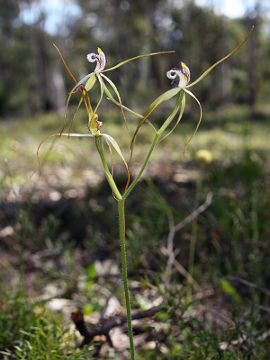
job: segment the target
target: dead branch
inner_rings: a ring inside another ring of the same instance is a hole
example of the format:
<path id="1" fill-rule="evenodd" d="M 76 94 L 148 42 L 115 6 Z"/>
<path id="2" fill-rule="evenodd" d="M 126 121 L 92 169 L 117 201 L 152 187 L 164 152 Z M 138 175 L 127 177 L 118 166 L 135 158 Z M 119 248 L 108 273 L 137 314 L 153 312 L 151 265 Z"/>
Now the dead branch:
<path id="1" fill-rule="evenodd" d="M 237 282 L 245 286 L 256 290 L 259 291 L 265 295 L 269 297 L 270 297 L 270 292 L 268 289 L 261 287 L 256 284 L 246 280 L 242 278 L 237 276 L 232 276 L 230 275 L 223 278 L 229 279 L 228 280 L 233 282 Z"/>
<path id="2" fill-rule="evenodd" d="M 206 197 L 206 199 L 204 203 L 197 208 L 189 215 L 182 221 L 175 225 L 174 230 L 176 232 L 180 231 L 181 230 L 187 225 L 191 223 L 201 214 L 212 204 L 213 194 L 212 192 L 209 192 Z"/>
<path id="3" fill-rule="evenodd" d="M 195 287 L 199 290 L 199 285 L 196 283 L 191 275 L 176 259 L 174 247 L 174 240 L 176 233 L 182 229 L 187 225 L 192 222 L 210 206 L 212 202 L 213 197 L 213 193 L 209 192 L 206 197 L 205 202 L 197 208 L 189 215 L 182 221 L 175 225 L 173 216 L 170 213 L 168 217 L 169 229 L 169 233 L 167 239 L 167 248 L 162 247 L 161 252 L 166 256 L 168 256 L 168 260 L 165 275 L 167 283 L 169 281 L 173 265 L 179 273 L 183 276 Z"/>
<path id="4" fill-rule="evenodd" d="M 200 288 L 199 284 L 197 283 L 190 273 L 186 270 L 182 264 L 175 259 L 173 260 L 173 264 L 177 272 L 181 274 L 182 276 L 186 278 L 188 282 L 190 282 L 194 288 L 195 290 L 199 290 Z M 168 249 L 164 247 L 162 247 L 161 250 L 162 254 L 166 255 L 164 256 L 169 256 Z"/>
<path id="5" fill-rule="evenodd" d="M 95 336 L 100 336 L 104 335 L 108 340 L 109 336 L 109 333 L 113 328 L 123 326 L 127 321 L 127 316 L 117 316 L 110 318 L 101 319 L 99 323 L 92 328 L 88 329 L 85 322 L 84 317 L 81 311 L 76 311 L 71 314 L 71 318 L 74 323 L 76 328 L 79 332 L 83 338 L 83 340 L 80 347 L 90 344 Z M 132 319 L 135 320 L 143 319 L 152 316 L 161 311 L 165 310 L 165 307 L 161 306 L 157 306 L 141 312 L 137 312 L 132 315 Z"/>

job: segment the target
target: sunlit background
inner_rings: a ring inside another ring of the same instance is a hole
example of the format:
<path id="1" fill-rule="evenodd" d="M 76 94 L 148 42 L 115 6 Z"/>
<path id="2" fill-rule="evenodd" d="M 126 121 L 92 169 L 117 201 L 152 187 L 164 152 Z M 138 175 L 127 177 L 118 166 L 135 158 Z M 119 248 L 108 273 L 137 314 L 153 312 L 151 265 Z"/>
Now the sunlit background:
<path id="1" fill-rule="evenodd" d="M 116 76 L 124 91 L 128 90 L 130 101 L 146 93 L 152 95 L 153 89 L 164 89 L 170 85 L 165 76 L 166 70 L 181 60 L 186 62 L 191 69 L 192 78 L 196 77 L 202 70 L 225 54 L 240 41 L 248 30 L 255 25 L 253 36 L 248 45 L 242 52 L 215 72 L 197 91 L 207 106 L 231 103 L 254 106 L 257 101 L 265 101 L 269 94 L 268 80 L 269 70 L 267 59 L 269 52 L 269 1 L 200 0 L 194 1 L 108 1 L 42 0 L 38 1 L 1 1 L 1 50 L 0 117 L 19 116 L 46 111 L 63 111 L 67 91 L 70 87 L 67 77 L 52 43 L 56 43 L 64 54 L 72 71 L 80 78 L 92 68 L 86 61 L 86 54 L 95 50 L 99 45 L 107 55 L 109 64 L 113 64 L 118 60 L 146 52 L 174 49 L 178 55 L 173 57 L 159 58 L 134 64 L 126 71 L 120 70 Z"/>

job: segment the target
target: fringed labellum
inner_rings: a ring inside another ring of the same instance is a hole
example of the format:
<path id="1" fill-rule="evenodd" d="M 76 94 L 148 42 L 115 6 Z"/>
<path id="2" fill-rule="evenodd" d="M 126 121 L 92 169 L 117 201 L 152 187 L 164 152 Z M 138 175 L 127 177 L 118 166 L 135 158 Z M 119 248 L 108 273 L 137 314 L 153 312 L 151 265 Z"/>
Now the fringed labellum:
<path id="1" fill-rule="evenodd" d="M 94 53 L 90 53 L 86 56 L 88 61 L 91 63 L 95 63 L 96 61 L 96 67 L 94 71 L 95 73 L 100 72 L 101 72 L 105 69 L 106 63 L 106 57 L 103 51 L 99 48 L 98 49 L 98 54 Z"/>
<path id="2" fill-rule="evenodd" d="M 190 71 L 186 64 L 182 62 L 180 62 L 179 66 L 172 69 L 167 72 L 167 76 L 171 81 L 172 79 L 172 85 L 176 85 L 178 87 L 183 88 L 187 86 L 190 80 Z"/>

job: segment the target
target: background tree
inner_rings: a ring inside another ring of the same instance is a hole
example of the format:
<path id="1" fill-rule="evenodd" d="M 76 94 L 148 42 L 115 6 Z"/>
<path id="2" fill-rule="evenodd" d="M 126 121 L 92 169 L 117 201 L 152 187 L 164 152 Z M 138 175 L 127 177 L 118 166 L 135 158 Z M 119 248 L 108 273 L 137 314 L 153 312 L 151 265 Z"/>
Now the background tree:
<path id="1" fill-rule="evenodd" d="M 127 74 L 124 68 L 119 70 L 113 75 L 123 93 L 132 93 L 131 100 L 137 103 L 139 99 L 143 99 L 139 106 L 143 107 L 145 101 L 151 100 L 156 95 L 150 92 L 148 88 L 163 90 L 170 85 L 164 74 L 170 68 L 182 60 L 188 64 L 194 78 L 212 63 L 219 59 L 240 40 L 251 26 L 255 24 L 256 28 L 249 43 L 249 48 L 242 49 L 241 53 L 216 70 L 216 76 L 208 78 L 198 89 L 197 93 L 209 108 L 228 103 L 250 104 L 253 112 L 257 102 L 266 97 L 269 92 L 267 85 L 268 73 L 266 60 L 269 49 L 269 37 L 264 17 L 265 9 L 261 2 L 243 18 L 233 19 L 215 14 L 213 7 L 200 7 L 192 0 L 179 3 L 174 1 L 113 0 L 109 2 L 104 0 L 70 0 L 66 2 L 58 28 L 54 30 L 54 34 L 48 31 L 49 13 L 43 1 L 39 0 L 4 1 L 0 0 L 1 9 L 0 20 L 0 38 L 2 45 L 0 60 L 2 75 L 0 81 L 0 115 L 31 113 L 42 111 L 63 111 L 66 90 L 73 85 L 64 72 L 52 43 L 56 42 L 66 57 L 72 69 L 76 69 L 77 78 L 88 72 L 89 66 L 84 56 L 100 45 L 107 54 L 108 60 L 111 64 L 139 53 L 170 49 L 176 50 L 176 55 L 168 58 L 157 57 L 132 63 Z M 21 15 L 23 10 L 33 15 L 32 21 L 26 21 Z M 69 11 L 71 6 L 77 6 L 78 10 L 75 17 Z"/>

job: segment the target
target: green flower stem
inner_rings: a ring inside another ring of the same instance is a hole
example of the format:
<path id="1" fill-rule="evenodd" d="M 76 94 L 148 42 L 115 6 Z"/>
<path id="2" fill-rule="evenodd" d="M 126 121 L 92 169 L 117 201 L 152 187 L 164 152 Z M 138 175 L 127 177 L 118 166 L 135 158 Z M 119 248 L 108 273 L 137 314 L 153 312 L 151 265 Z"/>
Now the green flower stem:
<path id="1" fill-rule="evenodd" d="M 129 195 L 136 185 L 140 179 L 147 165 L 151 155 L 157 144 L 160 138 L 161 134 L 159 134 L 158 132 L 156 133 L 150 148 L 142 166 L 139 172 L 135 178 L 132 182 L 129 187 L 123 195 L 123 199 L 126 199 L 128 195 Z"/>
<path id="2" fill-rule="evenodd" d="M 125 239 L 125 199 L 123 198 L 116 185 L 107 163 L 102 140 L 102 136 L 96 136 L 95 139 L 97 149 L 99 153 L 106 176 L 109 184 L 112 190 L 118 201 L 119 227 L 119 233 L 121 250 L 122 270 L 122 275 L 124 287 L 124 291 L 125 299 L 127 314 L 128 332 L 130 344 L 131 360 L 135 360 L 135 351 L 133 337 L 132 324 L 131 307 L 129 294 L 129 290 L 127 270 L 126 248 Z"/>
<path id="3" fill-rule="evenodd" d="M 107 163 L 105 154 L 102 140 L 102 136 L 96 136 L 95 139 L 96 146 L 100 156 L 102 162 L 103 168 L 105 172 L 108 182 L 115 196 L 116 196 L 117 200 L 122 200 L 122 196 L 118 189 L 117 185 L 116 185 L 112 175 L 110 171 Z"/>
<path id="4" fill-rule="evenodd" d="M 127 315 L 128 331 L 130 346 L 131 360 L 135 360 L 135 350 L 133 336 L 132 325 L 131 306 L 130 301 L 128 280 L 127 267 L 126 249 L 125 236 L 125 201 L 127 197 L 135 187 L 140 179 L 145 169 L 154 150 L 162 135 L 167 128 L 170 124 L 176 115 L 179 109 L 180 104 L 182 100 L 182 95 L 180 91 L 180 95 L 177 102 L 176 106 L 171 114 L 166 120 L 163 125 L 156 133 L 153 139 L 152 143 L 139 172 L 129 187 L 122 196 L 121 195 L 110 171 L 107 163 L 105 154 L 103 144 L 102 136 L 96 136 L 95 139 L 97 149 L 99 153 L 106 176 L 109 184 L 118 201 L 119 227 L 119 233 L 121 250 L 122 270 L 122 274 L 126 307 Z"/>
<path id="5" fill-rule="evenodd" d="M 133 338 L 132 321 L 131 311 L 131 307 L 129 293 L 128 277 L 127 270 L 126 246 L 125 241 L 125 200 L 124 198 L 118 201 L 119 226 L 119 230 L 121 250 L 122 270 L 122 274 L 124 289 L 125 301 L 126 305 L 127 317 L 128 329 L 128 333 L 130 344 L 131 360 L 135 360 L 135 350 Z"/>

